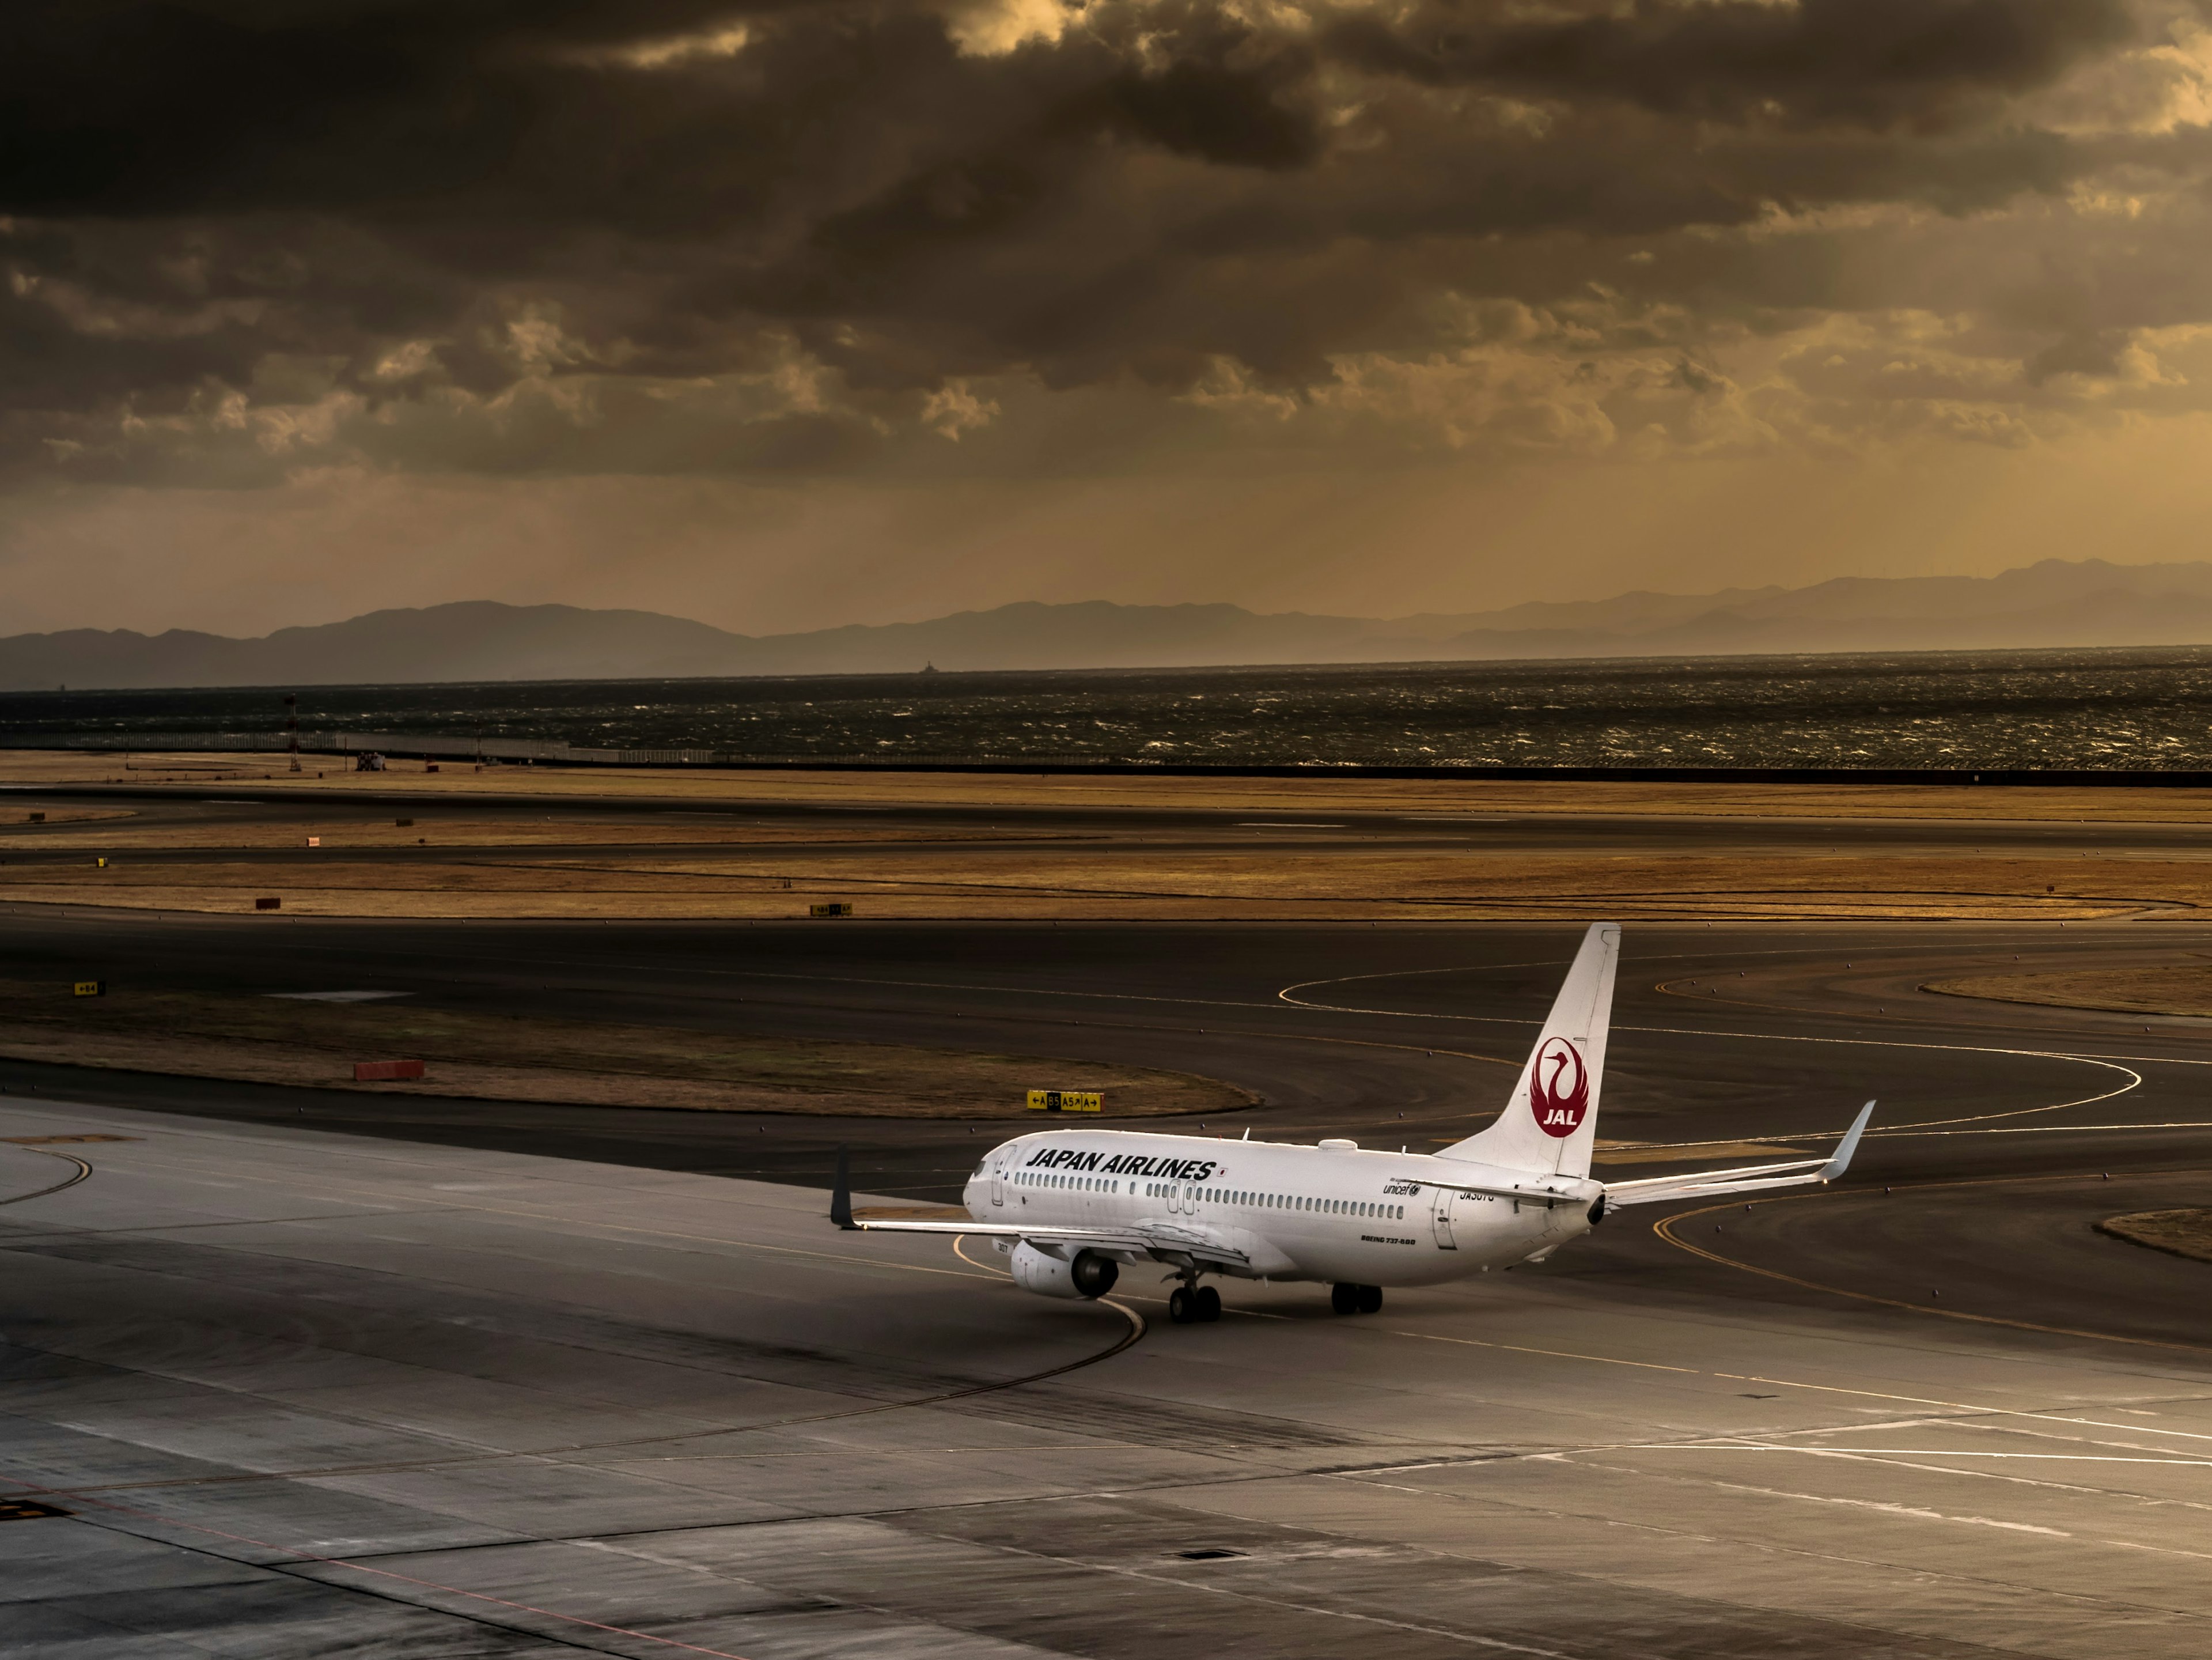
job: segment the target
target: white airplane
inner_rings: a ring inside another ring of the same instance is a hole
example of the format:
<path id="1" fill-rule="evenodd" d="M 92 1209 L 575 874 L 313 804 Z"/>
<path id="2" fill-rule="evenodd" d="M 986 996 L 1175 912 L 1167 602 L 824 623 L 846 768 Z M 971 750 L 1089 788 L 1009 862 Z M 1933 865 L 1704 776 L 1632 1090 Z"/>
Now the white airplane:
<path id="1" fill-rule="evenodd" d="M 969 1221 L 854 1220 L 842 1148 L 830 1218 L 842 1229 L 989 1237 L 1023 1289 L 1053 1298 L 1093 1299 L 1113 1289 L 1122 1265 L 1153 1261 L 1170 1267 L 1183 1282 L 1170 1297 L 1170 1318 L 1182 1323 L 1218 1319 L 1220 1296 L 1201 1276 L 1328 1283 L 1337 1313 L 1374 1313 L 1386 1287 L 1436 1284 L 1544 1258 L 1620 1207 L 1828 1183 L 1844 1175 L 1875 1109 L 1869 1100 L 1830 1157 L 1608 1183 L 1589 1173 L 1620 936 L 1617 923 L 1590 927 L 1504 1111 L 1486 1129 L 1431 1155 L 1363 1150 L 1352 1140 L 1326 1139 L 1313 1146 L 1091 1128 L 1018 1136 L 988 1152 L 964 1189 Z"/>

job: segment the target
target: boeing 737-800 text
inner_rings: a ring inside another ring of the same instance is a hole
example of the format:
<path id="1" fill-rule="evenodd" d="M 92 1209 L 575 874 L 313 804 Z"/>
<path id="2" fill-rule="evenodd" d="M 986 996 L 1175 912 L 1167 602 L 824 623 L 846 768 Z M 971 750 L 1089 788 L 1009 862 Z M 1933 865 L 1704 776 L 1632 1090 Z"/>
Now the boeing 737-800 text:
<path id="1" fill-rule="evenodd" d="M 1364 1150 L 1346 1139 L 1311 1146 L 1098 1129 L 1052 1130 L 1019 1136 L 988 1152 L 965 1187 L 969 1222 L 854 1219 L 842 1153 L 831 1219 L 845 1229 L 989 1237 L 1023 1288 L 1049 1297 L 1095 1299 L 1112 1288 L 1123 1265 L 1151 1261 L 1169 1266 L 1184 1282 L 1170 1297 L 1170 1316 L 1180 1323 L 1218 1318 L 1219 1294 L 1200 1277 L 1328 1282 L 1339 1313 L 1370 1312 L 1381 1308 L 1383 1287 L 1435 1284 L 1544 1257 L 1624 1206 L 1830 1182 L 1844 1174 L 1875 1106 L 1868 1102 L 1831 1157 L 1612 1183 L 1589 1177 L 1620 934 L 1617 923 L 1590 927 L 1503 1112 L 1486 1130 L 1431 1155 Z"/>

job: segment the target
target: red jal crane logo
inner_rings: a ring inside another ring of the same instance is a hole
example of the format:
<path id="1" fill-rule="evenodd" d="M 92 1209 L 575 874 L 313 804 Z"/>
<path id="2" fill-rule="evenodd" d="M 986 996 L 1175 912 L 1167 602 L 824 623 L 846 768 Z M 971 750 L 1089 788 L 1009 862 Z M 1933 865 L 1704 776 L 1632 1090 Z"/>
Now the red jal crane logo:
<path id="1" fill-rule="evenodd" d="M 1531 1110 L 1540 1128 L 1551 1137 L 1564 1138 L 1572 1134 L 1582 1123 L 1589 1108 L 1589 1077 L 1581 1054 L 1570 1041 L 1555 1036 L 1542 1045 L 1534 1061 L 1531 1080 Z"/>

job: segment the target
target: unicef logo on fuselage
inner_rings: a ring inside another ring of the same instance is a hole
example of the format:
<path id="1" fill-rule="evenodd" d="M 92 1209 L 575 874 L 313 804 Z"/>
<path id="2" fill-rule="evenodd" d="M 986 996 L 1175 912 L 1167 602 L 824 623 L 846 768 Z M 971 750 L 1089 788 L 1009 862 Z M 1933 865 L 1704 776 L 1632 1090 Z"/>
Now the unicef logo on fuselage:
<path id="1" fill-rule="evenodd" d="M 1535 1060 L 1531 1079 L 1531 1110 L 1540 1129 L 1555 1139 L 1569 1136 L 1581 1125 L 1589 1110 L 1589 1077 L 1580 1052 L 1569 1040 L 1555 1037 L 1544 1043 Z"/>

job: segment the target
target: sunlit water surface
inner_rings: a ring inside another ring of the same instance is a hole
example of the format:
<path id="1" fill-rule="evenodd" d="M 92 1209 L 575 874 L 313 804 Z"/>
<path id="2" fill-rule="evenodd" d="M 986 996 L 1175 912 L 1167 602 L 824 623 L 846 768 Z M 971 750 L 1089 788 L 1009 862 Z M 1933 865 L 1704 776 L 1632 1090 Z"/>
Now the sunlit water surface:
<path id="1" fill-rule="evenodd" d="M 301 726 L 311 738 L 373 733 L 547 740 L 605 749 L 689 748 L 744 756 L 1279 764 L 2199 769 L 2212 765 L 2212 648 L 2146 650 L 1191 670 L 956 673 L 749 679 L 302 688 Z M 0 742 L 124 738 L 134 743 L 276 734 L 283 719 L 282 689 L 0 694 Z"/>

